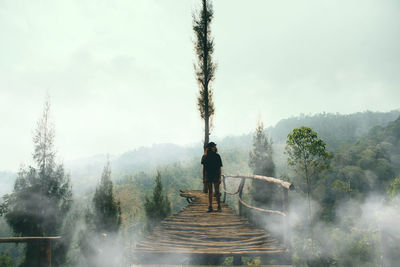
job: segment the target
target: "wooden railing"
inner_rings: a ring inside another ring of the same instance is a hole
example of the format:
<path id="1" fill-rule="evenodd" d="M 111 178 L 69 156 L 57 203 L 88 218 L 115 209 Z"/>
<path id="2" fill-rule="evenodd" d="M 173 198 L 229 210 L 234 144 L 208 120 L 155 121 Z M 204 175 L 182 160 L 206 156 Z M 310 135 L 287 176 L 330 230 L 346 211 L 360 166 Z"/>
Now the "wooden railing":
<path id="1" fill-rule="evenodd" d="M 61 237 L 59 236 L 54 236 L 52 237 L 12 237 L 0 238 L 0 243 L 37 243 L 40 248 L 40 257 L 39 261 L 40 261 L 37 266 L 40 267 L 51 267 L 51 242 L 54 241 L 61 239 Z"/>
<path id="2" fill-rule="evenodd" d="M 222 175 L 223 181 L 222 189 L 224 193 L 223 200 L 225 203 L 227 194 L 232 195 L 237 195 L 238 201 L 239 211 L 239 215 L 243 215 L 243 206 L 250 209 L 265 213 L 276 214 L 282 216 L 283 220 L 283 235 L 284 242 L 287 247 L 290 247 L 291 243 L 290 241 L 289 220 L 288 212 L 289 208 L 288 195 L 288 191 L 294 190 L 294 186 L 292 183 L 275 178 L 257 175 Z M 245 183 L 246 179 L 253 179 L 276 184 L 280 185 L 282 189 L 282 193 L 281 210 L 274 210 L 264 209 L 252 206 L 243 201 L 242 196 L 243 190 Z M 238 187 L 237 191 L 233 192 L 228 192 L 226 188 L 226 178 L 242 179 Z"/>

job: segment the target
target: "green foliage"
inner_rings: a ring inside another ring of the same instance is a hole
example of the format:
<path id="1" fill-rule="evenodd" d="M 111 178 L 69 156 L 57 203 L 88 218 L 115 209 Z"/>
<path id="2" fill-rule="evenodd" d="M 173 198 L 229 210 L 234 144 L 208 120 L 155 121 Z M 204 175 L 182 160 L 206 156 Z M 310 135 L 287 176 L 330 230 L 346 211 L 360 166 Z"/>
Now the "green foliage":
<path id="1" fill-rule="evenodd" d="M 312 175 L 317 173 L 326 168 L 327 168 L 326 161 L 330 156 L 326 150 L 326 143 L 322 139 L 318 138 L 317 133 L 310 128 L 304 126 L 299 128 L 293 129 L 292 133 L 288 133 L 287 141 L 286 152 L 288 156 L 288 165 L 297 167 L 304 172 L 308 172 L 308 175 Z"/>
<path id="2" fill-rule="evenodd" d="M 195 35 L 195 50 L 197 57 L 197 62 L 194 66 L 196 79 L 199 86 L 199 95 L 197 99 L 197 104 L 201 117 L 204 121 L 204 143 L 203 147 L 204 149 L 209 142 L 210 129 L 212 126 L 212 118 L 215 111 L 213 99 L 213 92 L 211 84 L 214 79 L 216 66 L 211 58 L 214 51 L 214 41 L 211 35 L 210 25 L 213 17 L 213 12 L 210 0 L 202 0 L 203 7 L 197 16 L 193 14 L 193 28 Z"/>
<path id="3" fill-rule="evenodd" d="M 255 175 L 260 175 L 272 177 L 275 177 L 275 166 L 273 158 L 272 140 L 268 140 L 263 126 L 262 122 L 259 122 L 255 134 L 253 138 L 253 148 L 249 155 L 249 165 Z M 274 192 L 276 191 L 277 187 L 272 184 L 257 180 L 252 180 L 251 189 L 251 193 L 252 199 L 256 205 L 266 205 L 270 204 L 274 199 Z"/>
<path id="4" fill-rule="evenodd" d="M 335 220 L 335 206 L 342 201 L 351 198 L 362 200 L 372 192 L 381 194 L 385 194 L 388 189 L 395 176 L 400 173 L 400 137 L 398 133 L 400 126 L 400 117 L 398 119 L 390 123 L 385 127 L 375 127 L 366 135 L 359 139 L 355 142 L 341 147 L 333 153 L 332 161 L 330 161 L 331 171 L 326 174 L 326 178 L 324 182 L 324 188 L 321 192 L 319 199 L 324 204 L 322 214 L 330 220 Z"/>
<path id="5" fill-rule="evenodd" d="M 15 183 L 14 189 L 12 193 L 4 197 L 5 201 L 3 208 L 5 212 L 5 218 L 12 228 L 15 234 L 19 236 L 54 236 L 63 235 L 64 239 L 53 246 L 53 260 L 56 264 L 60 264 L 65 261 L 66 254 L 70 243 L 70 234 L 64 231 L 65 216 L 70 209 L 72 201 L 72 194 L 69 176 L 65 174 L 63 165 L 55 163 L 55 152 L 53 147 L 54 137 L 54 128 L 50 122 L 49 111 L 50 106 L 47 100 L 41 120 L 40 119 L 33 139 L 35 147 L 33 157 L 38 167 L 21 168 Z M 39 253 L 39 249 L 37 245 L 30 243 L 26 245 L 25 261 L 23 266 L 34 266 L 37 262 Z"/>
<path id="6" fill-rule="evenodd" d="M 306 186 L 299 180 L 296 181 L 296 186 L 300 187 L 309 197 L 312 192 L 311 185 L 316 185 L 316 181 L 318 180 L 320 172 L 329 167 L 328 162 L 330 155 L 326 150 L 326 143 L 318 137 L 317 133 L 310 128 L 302 126 L 304 127 L 293 129 L 292 132 L 288 134 L 286 145 L 286 153 L 288 157 L 287 159 L 288 165 L 293 167 L 296 172 L 301 175 L 306 182 Z"/>
<path id="7" fill-rule="evenodd" d="M 197 16 L 193 15 L 193 29 L 196 37 L 195 44 L 195 50 L 197 57 L 197 65 L 195 65 L 195 74 L 200 87 L 200 91 L 198 99 L 198 107 L 200 111 L 201 118 L 205 119 L 214 114 L 214 105 L 212 99 L 212 91 L 210 87 L 210 82 L 214 80 L 216 66 L 213 62 L 212 57 L 214 50 L 214 41 L 211 35 L 210 25 L 213 17 L 213 13 L 212 6 L 209 0 L 203 0 L 203 7 Z"/>
<path id="8" fill-rule="evenodd" d="M 14 265 L 11 258 L 7 255 L 5 254 L 1 254 L 0 257 L 0 267 L 13 267 Z"/>
<path id="9" fill-rule="evenodd" d="M 378 233 L 369 229 L 360 229 L 353 227 L 346 231 L 336 228 L 331 234 L 331 238 L 336 245 L 332 248 L 333 257 L 338 266 L 380 266 L 380 251 L 376 244 L 379 244 Z"/>
<path id="10" fill-rule="evenodd" d="M 16 266 L 20 264 L 22 260 L 22 256 L 24 253 L 25 248 L 25 244 L 21 243 L 18 244 L 18 245 L 10 243 L 1 243 L 0 246 L 0 254 L 5 254 L 10 257 L 13 262 Z M 12 229 L 7 223 L 4 217 L 0 217 L 0 237 L 8 237 L 13 235 L 13 233 Z"/>
<path id="11" fill-rule="evenodd" d="M 105 167 L 104 167 L 100 183 L 96 189 L 93 199 L 93 222 L 96 228 L 97 232 L 104 233 L 114 233 L 118 231 L 121 224 L 121 213 L 120 202 L 115 199 L 113 191 L 113 184 L 111 180 L 111 171 L 110 164 L 108 161 Z"/>
<path id="12" fill-rule="evenodd" d="M 371 181 L 368 180 L 363 171 L 360 167 L 356 166 L 347 166 L 338 171 L 338 178 L 340 179 L 335 180 L 332 184 L 333 188 L 339 192 L 345 193 L 350 199 L 354 196 L 358 196 L 359 192 L 371 187 Z"/>
<path id="13" fill-rule="evenodd" d="M 264 130 L 263 124 L 260 122 L 257 127 L 255 134 L 253 138 L 253 150 L 249 154 L 249 165 L 252 169 L 254 174 L 267 176 L 274 177 L 275 175 L 275 165 L 273 161 L 272 140 L 268 140 Z"/>
<path id="14" fill-rule="evenodd" d="M 288 164 L 294 168 L 299 173 L 301 173 L 306 183 L 306 187 L 304 191 L 307 193 L 308 207 L 309 230 L 311 241 L 311 253 L 316 254 L 313 244 L 312 215 L 311 201 L 313 186 L 318 180 L 320 172 L 329 166 L 327 162 L 330 156 L 326 149 L 326 145 L 311 128 L 306 127 L 294 128 L 292 132 L 288 134 L 287 141 L 286 152 L 288 156 Z"/>
<path id="15" fill-rule="evenodd" d="M 112 239 L 109 238 L 114 238 L 120 229 L 122 217 L 121 212 L 121 203 L 115 199 L 114 192 L 113 183 L 111 180 L 111 170 L 110 163 L 108 160 L 104 167 L 100 182 L 95 191 L 92 201 L 93 209 L 87 208 L 84 214 L 85 228 L 80 231 L 78 243 L 82 253 L 86 259 L 87 266 L 108 266 L 112 265 L 114 260 L 110 259 L 111 262 L 99 262 L 100 258 L 99 257 L 101 252 L 99 248 L 98 243 L 105 247 L 109 246 Z"/>
<path id="16" fill-rule="evenodd" d="M 390 112 L 373 112 L 369 111 L 343 115 L 341 114 L 323 113 L 312 115 L 306 115 L 302 114 L 298 116 L 280 120 L 275 126 L 268 129 L 270 135 L 274 140 L 275 142 L 282 143 L 286 141 L 287 133 L 296 128 L 306 125 L 316 131 L 320 137 L 329 145 L 329 151 L 334 151 L 344 144 L 350 144 L 355 142 L 361 137 L 365 135 L 374 127 L 378 126 L 385 127 L 389 123 L 397 119 L 400 114 L 400 110 L 395 110 Z"/>
<path id="17" fill-rule="evenodd" d="M 400 180 L 399 178 L 395 178 L 391 184 L 389 186 L 387 192 L 387 194 L 390 200 L 393 200 L 400 195 Z"/>
<path id="18" fill-rule="evenodd" d="M 150 230 L 155 226 L 160 223 L 162 219 L 163 219 L 169 215 L 171 211 L 171 205 L 168 199 L 168 196 L 164 196 L 162 183 L 161 182 L 161 174 L 159 170 L 155 179 L 156 184 L 154 189 L 152 198 L 150 199 L 146 196 L 144 205 L 146 214 L 147 222 L 147 229 Z"/>

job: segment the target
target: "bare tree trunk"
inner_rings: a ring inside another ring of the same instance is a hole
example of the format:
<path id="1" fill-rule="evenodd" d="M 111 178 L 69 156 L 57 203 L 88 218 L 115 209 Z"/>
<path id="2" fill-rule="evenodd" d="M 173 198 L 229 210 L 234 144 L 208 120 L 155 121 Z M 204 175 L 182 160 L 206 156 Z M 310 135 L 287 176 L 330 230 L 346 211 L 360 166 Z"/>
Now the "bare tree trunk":
<path id="1" fill-rule="evenodd" d="M 209 117 L 206 117 L 204 121 L 205 123 L 205 127 L 204 142 L 204 150 L 209 142 Z"/>

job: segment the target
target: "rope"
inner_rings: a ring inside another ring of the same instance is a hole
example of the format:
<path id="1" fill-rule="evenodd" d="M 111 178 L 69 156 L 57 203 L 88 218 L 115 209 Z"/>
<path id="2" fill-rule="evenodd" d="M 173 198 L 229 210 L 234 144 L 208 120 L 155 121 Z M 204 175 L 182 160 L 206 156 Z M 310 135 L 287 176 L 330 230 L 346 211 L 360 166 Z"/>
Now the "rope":
<path id="1" fill-rule="evenodd" d="M 261 212 L 268 213 L 278 214 L 282 216 L 286 216 L 286 214 L 280 211 L 273 210 L 269 210 L 255 207 L 250 205 L 246 203 L 241 199 L 240 195 L 241 194 L 237 195 L 239 202 L 244 206 L 250 209 L 253 209 Z M 235 195 L 239 193 L 243 190 L 244 184 L 244 182 L 247 177 L 243 177 L 241 182 L 239 185 L 238 190 L 234 193 L 226 191 L 225 184 L 226 183 L 223 183 L 222 190 L 226 193 L 230 195 Z M 227 176 L 223 175 L 224 178 L 229 177 L 233 177 L 231 176 Z"/>
<path id="2" fill-rule="evenodd" d="M 240 188 L 238 188 L 238 190 L 234 193 L 226 191 L 225 186 L 224 188 L 224 184 L 222 187 L 222 191 L 230 195 L 235 195 L 239 193 Z"/>
<path id="3" fill-rule="evenodd" d="M 238 199 L 242 205 L 250 209 L 254 209 L 255 210 L 266 213 L 271 213 L 278 214 L 282 216 L 286 216 L 286 214 L 282 212 L 274 210 L 271 210 L 263 209 L 252 206 L 249 205 L 242 200 L 238 194 Z"/>

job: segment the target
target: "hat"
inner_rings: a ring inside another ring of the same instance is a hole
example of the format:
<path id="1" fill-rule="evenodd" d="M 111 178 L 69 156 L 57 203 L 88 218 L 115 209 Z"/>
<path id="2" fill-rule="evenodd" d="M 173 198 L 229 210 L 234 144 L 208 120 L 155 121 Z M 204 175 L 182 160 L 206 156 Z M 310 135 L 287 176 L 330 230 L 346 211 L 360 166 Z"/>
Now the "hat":
<path id="1" fill-rule="evenodd" d="M 208 143 L 206 147 L 209 148 L 214 147 L 217 145 L 213 142 L 209 142 L 211 143 Z"/>

